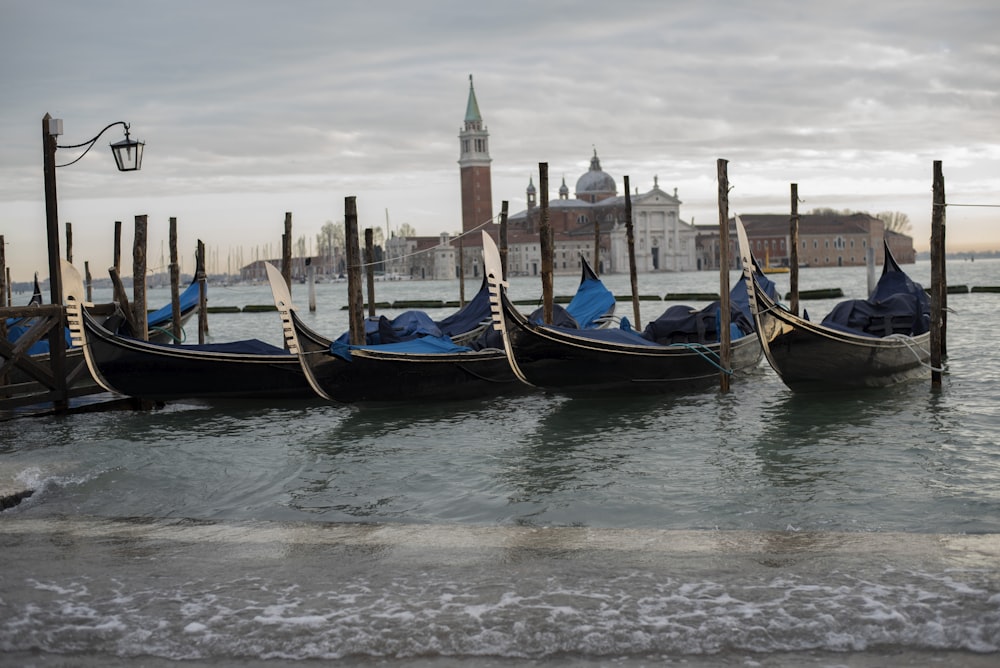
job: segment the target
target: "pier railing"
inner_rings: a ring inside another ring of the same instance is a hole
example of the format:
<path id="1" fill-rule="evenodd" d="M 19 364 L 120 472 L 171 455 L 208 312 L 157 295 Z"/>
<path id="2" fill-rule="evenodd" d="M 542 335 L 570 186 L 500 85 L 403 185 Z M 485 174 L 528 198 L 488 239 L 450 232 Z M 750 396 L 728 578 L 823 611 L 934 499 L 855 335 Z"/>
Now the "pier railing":
<path id="1" fill-rule="evenodd" d="M 67 348 L 64 331 L 66 324 L 65 307 L 57 305 L 32 305 L 32 306 L 0 308 L 0 323 L 6 323 L 9 318 L 22 319 L 20 323 L 28 328 L 15 342 L 8 342 L 5 330 L 0 338 L 0 412 L 24 406 L 49 405 L 56 411 L 66 410 L 70 399 L 101 391 L 91 377 L 81 351 Z M 34 344 L 47 338 L 51 344 L 49 353 L 30 355 L 29 350 Z"/>

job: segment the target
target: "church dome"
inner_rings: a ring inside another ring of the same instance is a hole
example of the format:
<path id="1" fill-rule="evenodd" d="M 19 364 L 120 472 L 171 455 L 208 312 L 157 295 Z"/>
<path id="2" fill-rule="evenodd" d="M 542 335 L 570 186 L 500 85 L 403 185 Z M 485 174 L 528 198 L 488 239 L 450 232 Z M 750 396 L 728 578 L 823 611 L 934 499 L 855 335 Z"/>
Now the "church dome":
<path id="1" fill-rule="evenodd" d="M 601 169 L 600 162 L 595 149 L 588 171 L 579 178 L 576 184 L 576 197 L 592 202 L 616 195 L 617 191 L 614 179 Z"/>

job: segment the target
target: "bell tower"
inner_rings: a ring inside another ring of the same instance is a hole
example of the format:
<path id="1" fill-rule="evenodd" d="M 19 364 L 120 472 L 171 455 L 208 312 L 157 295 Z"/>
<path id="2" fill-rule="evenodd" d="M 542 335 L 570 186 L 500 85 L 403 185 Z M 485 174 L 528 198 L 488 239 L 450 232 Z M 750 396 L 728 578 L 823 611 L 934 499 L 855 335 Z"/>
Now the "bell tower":
<path id="1" fill-rule="evenodd" d="M 472 74 L 469 74 L 469 93 L 463 128 L 459 133 L 460 147 L 460 164 L 462 209 L 462 230 L 467 233 L 493 218 L 491 183 L 491 171 L 488 141 L 489 135 L 481 117 L 473 86 Z M 472 242 L 477 244 L 473 235 Z"/>

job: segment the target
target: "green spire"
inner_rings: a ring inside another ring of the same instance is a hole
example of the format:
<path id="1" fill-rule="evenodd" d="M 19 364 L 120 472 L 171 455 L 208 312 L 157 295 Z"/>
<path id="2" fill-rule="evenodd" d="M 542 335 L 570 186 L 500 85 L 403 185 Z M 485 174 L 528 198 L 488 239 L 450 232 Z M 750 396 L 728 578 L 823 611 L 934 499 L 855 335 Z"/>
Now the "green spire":
<path id="1" fill-rule="evenodd" d="M 473 78 L 471 74 L 469 75 L 470 87 L 466 113 L 465 118 L 465 122 L 468 123 L 473 122 L 473 123 L 482 121 L 473 86 Z"/>

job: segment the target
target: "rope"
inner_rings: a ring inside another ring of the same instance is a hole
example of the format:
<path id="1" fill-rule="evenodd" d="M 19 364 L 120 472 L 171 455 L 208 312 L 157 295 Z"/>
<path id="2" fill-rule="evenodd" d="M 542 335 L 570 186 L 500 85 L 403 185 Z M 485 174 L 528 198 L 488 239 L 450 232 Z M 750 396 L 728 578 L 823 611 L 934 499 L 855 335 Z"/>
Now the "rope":
<path id="1" fill-rule="evenodd" d="M 181 338 L 179 339 L 169 330 L 156 326 L 150 328 L 151 330 L 160 332 L 165 334 L 175 341 L 177 343 L 183 344 L 186 340 L 186 332 L 182 327 L 181 332 Z"/>
<path id="2" fill-rule="evenodd" d="M 695 343 L 674 343 L 666 347 L 677 347 L 686 348 L 698 354 L 710 364 L 715 367 L 720 371 L 730 376 L 735 372 L 731 369 L 725 369 L 715 360 L 721 360 L 720 355 L 714 351 L 708 348 L 705 344 Z"/>
<path id="3" fill-rule="evenodd" d="M 934 206 L 948 206 L 971 207 L 1000 208 L 1000 205 L 992 204 L 974 204 L 952 203 L 934 203 Z"/>
<path id="4" fill-rule="evenodd" d="M 363 267 L 372 266 L 386 263 L 392 261 L 402 260 L 424 254 L 433 252 L 439 247 L 435 246 L 430 248 L 412 253 L 387 257 L 381 262 L 363 263 L 357 266 Z M 480 230 L 486 226 L 494 223 L 496 216 L 485 221 L 471 230 L 464 232 L 449 240 L 449 245 L 453 242 L 463 238 Z"/>
<path id="5" fill-rule="evenodd" d="M 921 365 L 933 371 L 944 373 L 946 369 L 934 367 L 928 363 L 922 361 L 921 356 L 929 356 L 929 351 L 925 350 L 915 343 L 914 338 L 908 335 L 902 334 L 890 334 L 882 339 L 890 339 L 902 342 L 914 356 Z"/>

